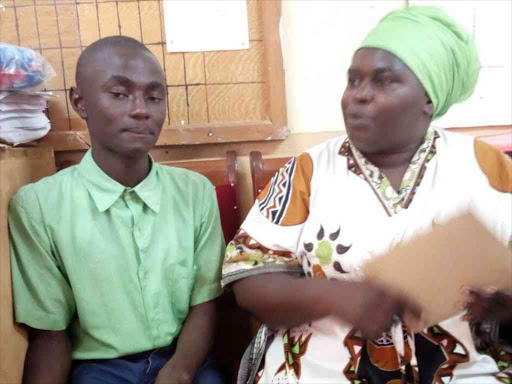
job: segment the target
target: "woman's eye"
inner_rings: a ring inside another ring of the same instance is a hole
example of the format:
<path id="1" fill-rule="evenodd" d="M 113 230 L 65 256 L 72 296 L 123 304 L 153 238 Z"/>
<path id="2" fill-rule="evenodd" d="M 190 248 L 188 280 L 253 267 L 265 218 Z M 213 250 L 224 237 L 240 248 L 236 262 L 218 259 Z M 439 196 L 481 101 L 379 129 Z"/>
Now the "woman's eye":
<path id="1" fill-rule="evenodd" d="M 380 85 L 388 85 L 392 83 L 394 81 L 390 78 L 379 78 L 381 79 L 377 79 L 376 83 Z"/>
<path id="2" fill-rule="evenodd" d="M 351 86 L 357 85 L 359 82 L 360 81 L 356 78 L 353 78 L 349 77 L 348 80 L 348 84 Z"/>

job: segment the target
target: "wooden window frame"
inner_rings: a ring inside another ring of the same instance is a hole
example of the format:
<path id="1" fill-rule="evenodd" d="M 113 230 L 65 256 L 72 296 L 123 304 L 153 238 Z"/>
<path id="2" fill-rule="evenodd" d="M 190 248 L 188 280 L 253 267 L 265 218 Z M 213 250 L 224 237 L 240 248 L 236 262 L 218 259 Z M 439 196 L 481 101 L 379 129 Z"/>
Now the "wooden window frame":
<path id="1" fill-rule="evenodd" d="M 281 0 L 260 0 L 262 11 L 262 24 L 264 49 L 265 96 L 267 104 L 268 118 L 264 120 L 208 123 L 179 125 L 164 125 L 156 146 L 221 143 L 278 140 L 285 139 L 288 135 L 284 72 L 280 34 Z M 45 146 L 51 146 L 56 151 L 67 151 L 88 149 L 91 145 L 88 129 L 79 131 L 51 131 L 39 142 Z"/>

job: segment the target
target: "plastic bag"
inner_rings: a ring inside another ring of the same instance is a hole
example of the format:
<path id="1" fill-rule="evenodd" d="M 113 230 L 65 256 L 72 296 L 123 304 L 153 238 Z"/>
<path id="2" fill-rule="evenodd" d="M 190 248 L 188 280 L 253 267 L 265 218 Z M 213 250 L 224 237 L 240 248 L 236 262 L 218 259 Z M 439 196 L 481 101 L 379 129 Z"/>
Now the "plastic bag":
<path id="1" fill-rule="evenodd" d="M 36 91 L 44 88 L 45 84 L 56 74 L 50 63 L 43 57 L 31 49 L 26 48 L 5 43 L 0 43 L 0 91 Z"/>

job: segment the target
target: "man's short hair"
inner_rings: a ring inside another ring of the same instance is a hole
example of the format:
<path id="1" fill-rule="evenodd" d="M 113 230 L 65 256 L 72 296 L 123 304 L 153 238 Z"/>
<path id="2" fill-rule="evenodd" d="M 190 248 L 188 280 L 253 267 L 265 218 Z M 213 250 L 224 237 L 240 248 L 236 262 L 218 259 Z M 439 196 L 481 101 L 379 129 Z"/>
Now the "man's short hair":
<path id="1" fill-rule="evenodd" d="M 149 53 L 154 57 L 153 53 L 143 44 L 137 40 L 126 36 L 112 36 L 97 40 L 86 48 L 81 54 L 78 59 L 76 70 L 75 80 L 78 86 L 80 77 L 84 72 L 88 61 L 99 53 L 106 49 L 122 48 L 136 51 L 139 50 L 145 53 Z"/>

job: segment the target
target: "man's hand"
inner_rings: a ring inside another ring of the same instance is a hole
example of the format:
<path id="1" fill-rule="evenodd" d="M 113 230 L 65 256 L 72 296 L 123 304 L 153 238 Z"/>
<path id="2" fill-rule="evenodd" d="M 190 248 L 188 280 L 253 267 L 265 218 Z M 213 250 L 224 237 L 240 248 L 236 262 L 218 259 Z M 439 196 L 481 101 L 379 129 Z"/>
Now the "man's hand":
<path id="1" fill-rule="evenodd" d="M 63 384 L 67 383 L 71 365 L 71 344 L 66 331 L 48 331 L 29 328 L 29 346 L 25 360 L 23 379 L 23 384 Z"/>
<path id="2" fill-rule="evenodd" d="M 190 309 L 179 336 L 176 350 L 172 358 L 163 366 L 158 375 L 155 384 L 187 384 L 192 383 L 196 373 L 205 359 L 213 343 L 216 328 L 217 318 L 216 301 L 214 300 L 190 307 Z"/>
<path id="3" fill-rule="evenodd" d="M 191 384 L 193 380 L 195 372 L 188 372 L 181 367 L 178 366 L 172 358 L 162 367 L 156 379 L 155 384 Z"/>
<path id="4" fill-rule="evenodd" d="M 494 287 L 489 287 L 484 290 L 482 290 L 470 287 L 463 287 L 461 292 L 465 296 L 465 300 L 461 304 L 461 309 L 467 310 L 467 311 L 462 320 L 480 322 L 486 320 L 496 320 L 505 325 L 512 325 L 512 295 L 499 290 Z"/>

